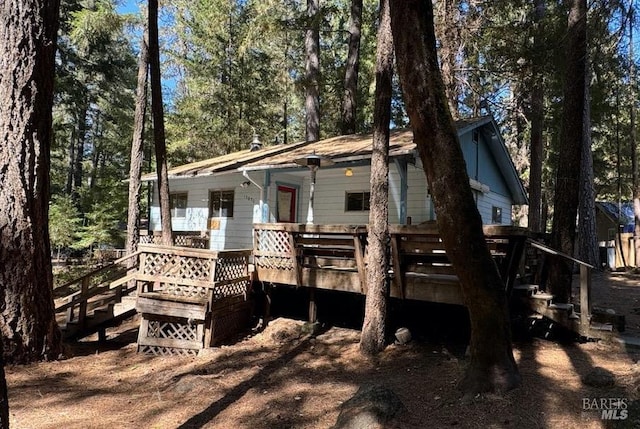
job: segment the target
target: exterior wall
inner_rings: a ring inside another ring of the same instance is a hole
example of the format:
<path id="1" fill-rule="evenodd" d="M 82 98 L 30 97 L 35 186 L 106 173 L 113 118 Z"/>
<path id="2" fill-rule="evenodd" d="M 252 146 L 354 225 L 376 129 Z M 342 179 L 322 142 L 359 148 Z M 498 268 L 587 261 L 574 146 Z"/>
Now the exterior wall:
<path id="1" fill-rule="evenodd" d="M 510 195 L 506 182 L 491 153 L 485 135 L 479 131 L 479 143 L 477 144 L 472 141 L 472 130 L 459 137 L 468 172 L 469 177 L 489 186 L 491 192 L 507 197 Z"/>
<path id="2" fill-rule="evenodd" d="M 351 167 L 353 175 L 349 177 L 345 176 L 345 168 L 322 168 L 317 171 L 314 201 L 314 223 L 321 224 L 348 224 L 359 225 L 369 223 L 369 211 L 346 211 L 345 200 L 347 192 L 368 192 L 370 188 L 370 169 L 369 165 Z M 430 200 L 427 196 L 426 181 L 423 171 L 419 167 L 408 165 L 407 214 L 414 223 L 433 219 L 432 210 Z M 270 221 L 275 221 L 277 184 L 299 186 L 297 219 L 299 223 L 305 223 L 307 218 L 309 199 L 310 174 L 306 171 L 298 171 L 294 174 L 272 173 L 269 191 Z M 395 164 L 391 164 L 390 169 L 389 198 L 389 223 L 400 223 L 401 192 L 400 175 Z"/>
<path id="3" fill-rule="evenodd" d="M 210 249 L 217 250 L 248 248 L 252 248 L 252 223 L 261 221 L 260 204 L 261 191 L 253 184 L 247 187 L 239 186 L 247 180 L 239 173 L 233 173 L 227 175 L 170 180 L 170 192 L 188 192 L 188 200 L 185 218 L 172 218 L 172 227 L 174 231 L 198 231 L 209 234 Z M 209 219 L 209 194 L 210 190 L 234 190 L 234 212 L 231 218 L 215 218 Z M 154 189 L 154 195 L 150 212 L 150 230 L 160 230 L 160 216 L 157 190 Z M 254 179 L 258 183 L 262 181 Z"/>
<path id="4" fill-rule="evenodd" d="M 476 195 L 476 204 L 479 212 L 482 218 L 483 224 L 490 225 L 495 224 L 492 219 L 493 211 L 493 207 L 500 207 L 502 210 L 502 220 L 501 225 L 512 225 L 512 209 L 511 200 L 508 198 L 493 192 L 484 193 L 473 191 Z"/>
<path id="5" fill-rule="evenodd" d="M 419 224 L 423 222 L 430 221 L 435 219 L 435 214 L 428 189 L 425 173 L 419 160 L 413 165 L 408 165 L 407 172 L 408 179 L 407 200 L 407 214 L 411 219 L 411 224 Z"/>

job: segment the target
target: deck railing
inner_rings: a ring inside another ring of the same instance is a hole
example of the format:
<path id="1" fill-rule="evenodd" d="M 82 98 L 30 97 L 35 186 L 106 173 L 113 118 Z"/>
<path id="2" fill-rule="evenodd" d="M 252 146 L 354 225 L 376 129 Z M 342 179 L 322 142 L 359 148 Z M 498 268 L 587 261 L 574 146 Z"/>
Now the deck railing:
<path id="1" fill-rule="evenodd" d="M 59 287 L 60 290 L 77 290 L 62 298 L 56 300 L 55 312 L 59 313 L 66 312 L 65 319 L 66 324 L 76 323 L 80 328 L 86 325 L 88 313 L 95 309 L 119 302 L 122 297 L 135 289 L 119 280 L 126 277 L 128 269 L 127 264 L 130 260 L 139 258 L 140 251 L 123 257 L 109 264 L 92 271 Z"/>
<path id="2" fill-rule="evenodd" d="M 254 260 L 257 278 L 262 281 L 362 293 L 366 293 L 367 237 L 367 227 L 359 225 L 254 224 Z M 443 244 L 435 224 L 413 226 L 399 225 L 390 225 L 390 275 L 392 282 L 390 293 L 392 297 L 416 299 L 457 304 L 462 304 L 462 296 L 454 270 L 446 255 Z M 507 226 L 486 226 L 484 230 L 487 242 L 507 288 L 511 288 L 515 280 L 527 236 L 527 229 Z"/>
<path id="3" fill-rule="evenodd" d="M 174 231 L 172 236 L 174 246 L 201 249 L 208 249 L 209 245 L 209 238 L 198 231 Z M 152 231 L 147 234 L 140 234 L 140 244 L 151 244 L 160 245 L 162 244 L 161 233 L 157 231 Z"/>

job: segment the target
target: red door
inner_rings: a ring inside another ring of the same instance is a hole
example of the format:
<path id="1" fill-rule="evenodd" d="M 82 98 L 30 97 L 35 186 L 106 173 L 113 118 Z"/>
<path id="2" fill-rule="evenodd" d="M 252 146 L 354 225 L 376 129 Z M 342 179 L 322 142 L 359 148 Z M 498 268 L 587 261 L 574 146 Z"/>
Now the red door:
<path id="1" fill-rule="evenodd" d="M 296 199 L 297 189 L 290 187 L 279 185 L 277 187 L 277 222 L 285 222 L 292 223 L 296 222 Z"/>

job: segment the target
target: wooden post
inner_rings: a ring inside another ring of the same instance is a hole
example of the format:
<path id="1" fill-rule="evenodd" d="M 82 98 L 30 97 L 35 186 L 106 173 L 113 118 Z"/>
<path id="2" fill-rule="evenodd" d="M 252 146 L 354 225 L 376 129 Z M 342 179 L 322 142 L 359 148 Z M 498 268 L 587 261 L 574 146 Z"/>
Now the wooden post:
<path id="1" fill-rule="evenodd" d="M 316 323 L 317 321 L 317 305 L 315 297 L 315 289 L 313 288 L 309 288 L 309 322 L 312 323 Z"/>
<path id="2" fill-rule="evenodd" d="M 299 255 L 302 256 L 296 244 L 294 234 L 293 232 L 288 232 L 289 245 L 290 249 L 290 256 L 293 265 L 293 269 L 295 273 L 296 283 L 296 287 L 302 286 L 302 265 L 305 261 L 299 261 Z"/>
<path id="3" fill-rule="evenodd" d="M 366 268 L 364 254 L 364 247 L 362 244 L 362 235 L 355 233 L 353 237 L 354 243 L 354 254 L 356 262 L 360 283 L 360 288 L 362 293 L 366 295 L 367 291 L 367 281 Z"/>
<path id="4" fill-rule="evenodd" d="M 399 247 L 399 242 L 398 244 L 399 237 L 397 233 L 391 235 L 391 245 L 392 255 L 391 255 L 393 271 L 394 271 L 393 282 L 398 291 L 398 295 L 401 299 L 405 299 L 405 286 L 403 280 L 403 274 L 401 271 L 401 265 Z"/>
<path id="5" fill-rule="evenodd" d="M 82 279 L 81 286 L 81 300 L 79 306 L 78 318 L 78 322 L 80 327 L 84 327 L 85 326 L 87 307 L 87 301 L 86 297 L 88 292 L 89 282 L 89 277 L 87 276 Z"/>
<path id="6" fill-rule="evenodd" d="M 264 318 L 263 325 L 265 329 L 270 320 L 271 316 L 271 285 L 272 284 L 268 283 L 264 285 L 265 302 L 264 305 Z"/>
<path id="7" fill-rule="evenodd" d="M 590 298 L 591 292 L 591 269 L 587 266 L 580 264 L 580 316 L 581 330 L 583 334 L 587 333 L 590 325 L 591 313 L 591 302 Z"/>
<path id="8" fill-rule="evenodd" d="M 209 348 L 213 343 L 213 338 L 215 326 L 215 317 L 213 307 L 213 299 L 214 295 L 213 291 L 216 277 L 217 266 L 219 261 L 218 258 L 210 258 L 210 266 L 209 281 L 211 285 L 207 291 L 208 308 L 204 323 L 197 326 L 197 338 L 202 340 L 202 348 Z"/>

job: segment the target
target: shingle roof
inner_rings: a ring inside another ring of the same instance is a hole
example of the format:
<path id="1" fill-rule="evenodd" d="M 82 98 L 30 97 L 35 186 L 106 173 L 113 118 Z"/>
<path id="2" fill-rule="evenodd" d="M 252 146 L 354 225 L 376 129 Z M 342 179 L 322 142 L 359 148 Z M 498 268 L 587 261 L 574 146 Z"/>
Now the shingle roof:
<path id="1" fill-rule="evenodd" d="M 339 161 L 370 158 L 372 150 L 372 134 L 355 134 L 353 135 L 339 136 L 313 142 L 300 142 L 284 145 L 269 146 L 255 151 L 247 149 L 232 153 L 171 168 L 168 172 L 169 178 L 183 178 L 197 176 L 206 176 L 221 172 L 233 170 L 252 170 L 268 168 L 283 168 L 295 166 L 295 160 L 313 154 Z M 415 148 L 412 131 L 404 128 L 390 132 L 390 157 L 411 153 Z M 455 123 L 460 134 L 470 126 L 479 126 L 491 120 L 489 116 L 475 119 L 460 120 Z M 156 180 L 156 173 L 150 173 L 143 176 L 142 181 Z"/>

